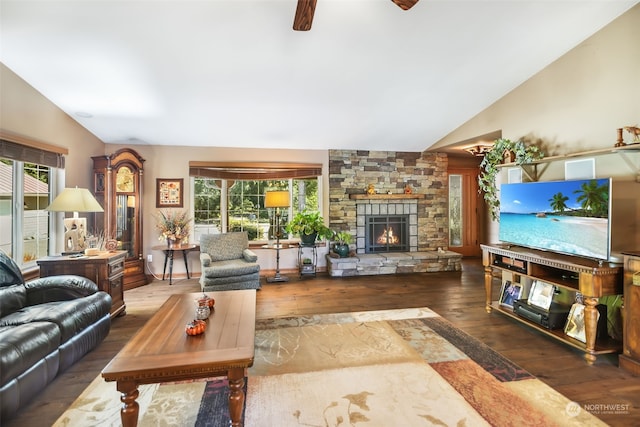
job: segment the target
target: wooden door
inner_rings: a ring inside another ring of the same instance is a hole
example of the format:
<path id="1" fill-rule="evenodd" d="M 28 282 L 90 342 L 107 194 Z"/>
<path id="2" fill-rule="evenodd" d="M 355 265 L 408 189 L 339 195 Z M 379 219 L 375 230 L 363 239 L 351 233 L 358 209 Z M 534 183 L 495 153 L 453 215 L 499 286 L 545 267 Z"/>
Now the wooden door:
<path id="1" fill-rule="evenodd" d="M 470 168 L 462 167 L 450 167 L 448 171 L 449 179 L 449 249 L 465 256 L 481 256 L 481 251 L 479 238 L 481 225 L 479 209 L 481 199 L 478 191 L 477 176 L 478 171 L 477 167 Z"/>

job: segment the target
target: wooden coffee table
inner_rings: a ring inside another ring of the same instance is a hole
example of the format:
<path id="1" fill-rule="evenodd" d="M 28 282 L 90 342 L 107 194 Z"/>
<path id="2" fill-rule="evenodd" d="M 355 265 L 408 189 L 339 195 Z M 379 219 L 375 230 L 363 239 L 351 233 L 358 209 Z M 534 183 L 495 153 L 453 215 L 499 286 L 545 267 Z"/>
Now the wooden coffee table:
<path id="1" fill-rule="evenodd" d="M 123 405 L 121 411 L 122 423 L 124 427 L 137 426 L 139 407 L 137 401 L 139 385 L 220 376 L 226 376 L 230 382 L 229 411 L 233 426 L 241 426 L 245 397 L 243 389 L 246 369 L 253 365 L 254 353 L 256 300 L 256 290 L 219 291 L 206 293 L 215 299 L 215 308 L 208 319 L 206 333 L 196 336 L 188 336 L 185 332 L 185 325 L 195 318 L 196 300 L 201 293 L 178 294 L 172 295 L 102 371 L 102 377 L 107 381 L 116 381 Z"/>

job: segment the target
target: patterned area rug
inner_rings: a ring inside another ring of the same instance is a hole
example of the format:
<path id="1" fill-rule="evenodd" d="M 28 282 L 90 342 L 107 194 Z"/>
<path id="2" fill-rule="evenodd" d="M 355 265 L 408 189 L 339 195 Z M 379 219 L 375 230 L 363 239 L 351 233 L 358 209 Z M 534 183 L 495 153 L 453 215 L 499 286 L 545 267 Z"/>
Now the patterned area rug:
<path id="1" fill-rule="evenodd" d="M 429 309 L 423 308 L 281 318 L 258 321 L 256 328 L 256 350 L 254 366 L 248 370 L 247 400 L 244 418 L 246 427 L 411 426 L 596 426 L 605 424 L 482 343 L 461 331 Z M 219 378 L 203 381 L 141 386 L 139 399 L 141 426 L 228 426 L 227 400 L 228 390 L 226 380 Z M 119 397 L 114 385 L 97 378 L 56 422 L 55 426 L 120 426 Z"/>

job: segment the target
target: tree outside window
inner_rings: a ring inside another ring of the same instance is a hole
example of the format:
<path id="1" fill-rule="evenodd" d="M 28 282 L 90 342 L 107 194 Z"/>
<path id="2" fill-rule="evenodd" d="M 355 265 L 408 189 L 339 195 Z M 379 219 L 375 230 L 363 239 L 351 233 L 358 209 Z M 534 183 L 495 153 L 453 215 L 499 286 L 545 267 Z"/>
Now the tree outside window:
<path id="1" fill-rule="evenodd" d="M 276 190 L 289 190 L 292 195 L 292 207 L 281 212 L 281 228 L 284 229 L 290 216 L 306 208 L 313 210 L 319 210 L 318 178 L 274 180 L 223 180 L 208 178 L 194 177 L 195 200 L 194 213 L 195 227 L 199 234 L 232 231 L 247 231 L 250 241 L 264 241 L 274 238 L 275 214 L 274 209 L 265 209 L 264 204 L 265 192 Z M 224 199 L 227 203 L 223 204 Z"/>

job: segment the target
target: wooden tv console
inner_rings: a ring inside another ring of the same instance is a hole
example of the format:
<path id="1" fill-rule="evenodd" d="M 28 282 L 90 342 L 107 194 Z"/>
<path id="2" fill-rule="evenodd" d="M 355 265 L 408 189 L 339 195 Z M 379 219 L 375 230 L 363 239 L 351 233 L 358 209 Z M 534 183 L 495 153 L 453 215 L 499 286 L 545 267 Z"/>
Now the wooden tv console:
<path id="1" fill-rule="evenodd" d="M 596 307 L 599 297 L 622 294 L 623 272 L 622 264 L 614 264 L 607 262 L 599 263 L 598 261 L 508 245 L 495 244 L 491 245 L 481 245 L 485 277 L 486 307 L 487 312 L 497 311 L 521 322 L 549 336 L 584 352 L 587 363 L 593 364 L 598 355 L 621 352 L 622 343 L 608 338 L 599 338 L 596 342 L 598 311 Z M 574 293 L 579 292 L 583 294 L 585 305 L 585 326 L 586 344 L 563 333 L 563 329 L 555 330 L 547 329 L 514 313 L 512 309 L 503 306 L 497 301 L 493 301 L 494 272 L 511 272 L 515 282 L 541 280 Z"/>

